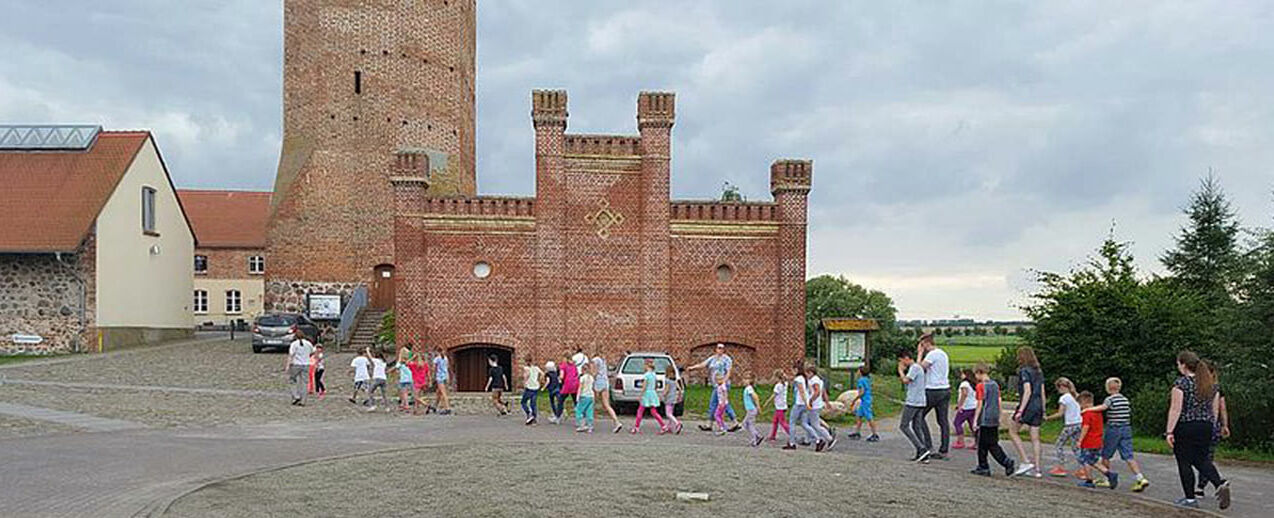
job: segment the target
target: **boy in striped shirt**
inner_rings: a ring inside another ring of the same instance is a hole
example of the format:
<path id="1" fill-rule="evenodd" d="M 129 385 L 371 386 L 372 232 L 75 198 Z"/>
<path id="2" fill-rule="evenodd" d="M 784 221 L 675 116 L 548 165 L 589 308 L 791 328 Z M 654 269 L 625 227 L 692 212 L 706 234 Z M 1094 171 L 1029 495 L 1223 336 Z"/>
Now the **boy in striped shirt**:
<path id="1" fill-rule="evenodd" d="M 1117 451 L 1137 478 L 1130 489 L 1135 492 L 1142 492 L 1150 485 L 1150 481 L 1144 476 L 1138 463 L 1134 458 L 1132 441 L 1131 418 L 1131 402 L 1121 393 L 1122 381 L 1116 377 L 1106 379 L 1105 387 L 1108 395 L 1101 405 L 1085 409 L 1084 412 L 1105 412 L 1106 421 L 1101 454 L 1103 464 L 1106 469 L 1110 470 L 1110 461 Z"/>

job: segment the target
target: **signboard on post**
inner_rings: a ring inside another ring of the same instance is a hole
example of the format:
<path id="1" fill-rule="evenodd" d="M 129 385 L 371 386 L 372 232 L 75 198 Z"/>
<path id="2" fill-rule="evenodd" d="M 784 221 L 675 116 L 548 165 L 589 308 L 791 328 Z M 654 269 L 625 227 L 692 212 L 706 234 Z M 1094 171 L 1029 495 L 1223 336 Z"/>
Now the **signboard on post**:
<path id="1" fill-rule="evenodd" d="M 830 343 L 830 368 L 857 368 L 863 366 L 866 361 L 866 332 L 832 332 Z"/>
<path id="2" fill-rule="evenodd" d="M 342 311 L 341 295 L 314 294 L 307 294 L 307 314 L 311 320 L 340 320 Z"/>
<path id="3" fill-rule="evenodd" d="M 36 345 L 42 343 L 43 339 L 40 335 L 20 334 L 12 334 L 12 343 L 19 345 Z"/>

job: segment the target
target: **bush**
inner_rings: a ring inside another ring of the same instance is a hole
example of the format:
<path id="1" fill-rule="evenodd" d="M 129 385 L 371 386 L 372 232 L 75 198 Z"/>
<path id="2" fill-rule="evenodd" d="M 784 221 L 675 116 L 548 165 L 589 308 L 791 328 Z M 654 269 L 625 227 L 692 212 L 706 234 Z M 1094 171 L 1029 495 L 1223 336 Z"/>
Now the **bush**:
<path id="1" fill-rule="evenodd" d="M 1274 421 L 1268 417 L 1274 410 L 1274 396 L 1258 383 L 1246 383 L 1244 377 L 1223 374 L 1221 382 L 1229 413 L 1231 437 L 1222 442 L 1230 446 L 1265 451 L 1274 451 L 1271 446 L 1274 442 Z M 1133 430 L 1139 435 L 1155 436 L 1164 432 L 1170 401 L 1171 379 L 1164 379 L 1162 383 L 1146 384 L 1135 393 L 1129 396 L 1133 406 Z"/>
<path id="2" fill-rule="evenodd" d="M 1129 398 L 1132 408 L 1132 425 L 1134 433 L 1138 435 L 1155 436 L 1163 433 L 1170 401 L 1169 391 L 1171 387 L 1170 383 L 1166 382 L 1161 384 L 1153 383 L 1146 383 L 1135 393 L 1124 394 Z M 1104 387 L 1100 395 L 1094 391 L 1098 404 L 1104 397 Z"/>

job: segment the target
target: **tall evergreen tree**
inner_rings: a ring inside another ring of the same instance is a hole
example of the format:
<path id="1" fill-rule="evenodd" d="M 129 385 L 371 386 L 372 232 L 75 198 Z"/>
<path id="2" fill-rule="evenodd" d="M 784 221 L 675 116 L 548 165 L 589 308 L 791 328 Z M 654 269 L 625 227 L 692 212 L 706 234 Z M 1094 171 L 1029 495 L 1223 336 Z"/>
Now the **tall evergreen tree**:
<path id="1" fill-rule="evenodd" d="M 1181 229 L 1176 239 L 1176 247 L 1166 252 L 1161 259 L 1179 285 L 1214 302 L 1226 298 L 1232 293 L 1241 256 L 1237 246 L 1240 227 L 1234 210 L 1215 176 L 1210 173 L 1202 181 L 1199 189 L 1193 193 L 1190 203 L 1184 210 L 1190 222 Z"/>

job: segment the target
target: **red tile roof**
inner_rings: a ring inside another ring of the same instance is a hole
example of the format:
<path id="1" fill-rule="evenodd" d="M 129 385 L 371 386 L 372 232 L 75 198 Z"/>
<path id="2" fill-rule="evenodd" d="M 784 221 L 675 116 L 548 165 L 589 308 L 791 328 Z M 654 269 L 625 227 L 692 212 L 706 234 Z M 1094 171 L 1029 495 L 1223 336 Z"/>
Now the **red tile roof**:
<path id="1" fill-rule="evenodd" d="M 18 151 L 0 150 L 0 252 L 52 252 L 75 251 L 91 229 L 97 217 L 143 145 L 151 137 L 148 131 L 110 132 L 100 132 L 95 144 L 87 150 L 65 151 Z"/>
<path id="2" fill-rule="evenodd" d="M 177 190 L 178 196 L 189 218 L 199 247 L 204 248 L 265 248 L 266 227 L 272 193 L 255 191 L 193 190 Z"/>

